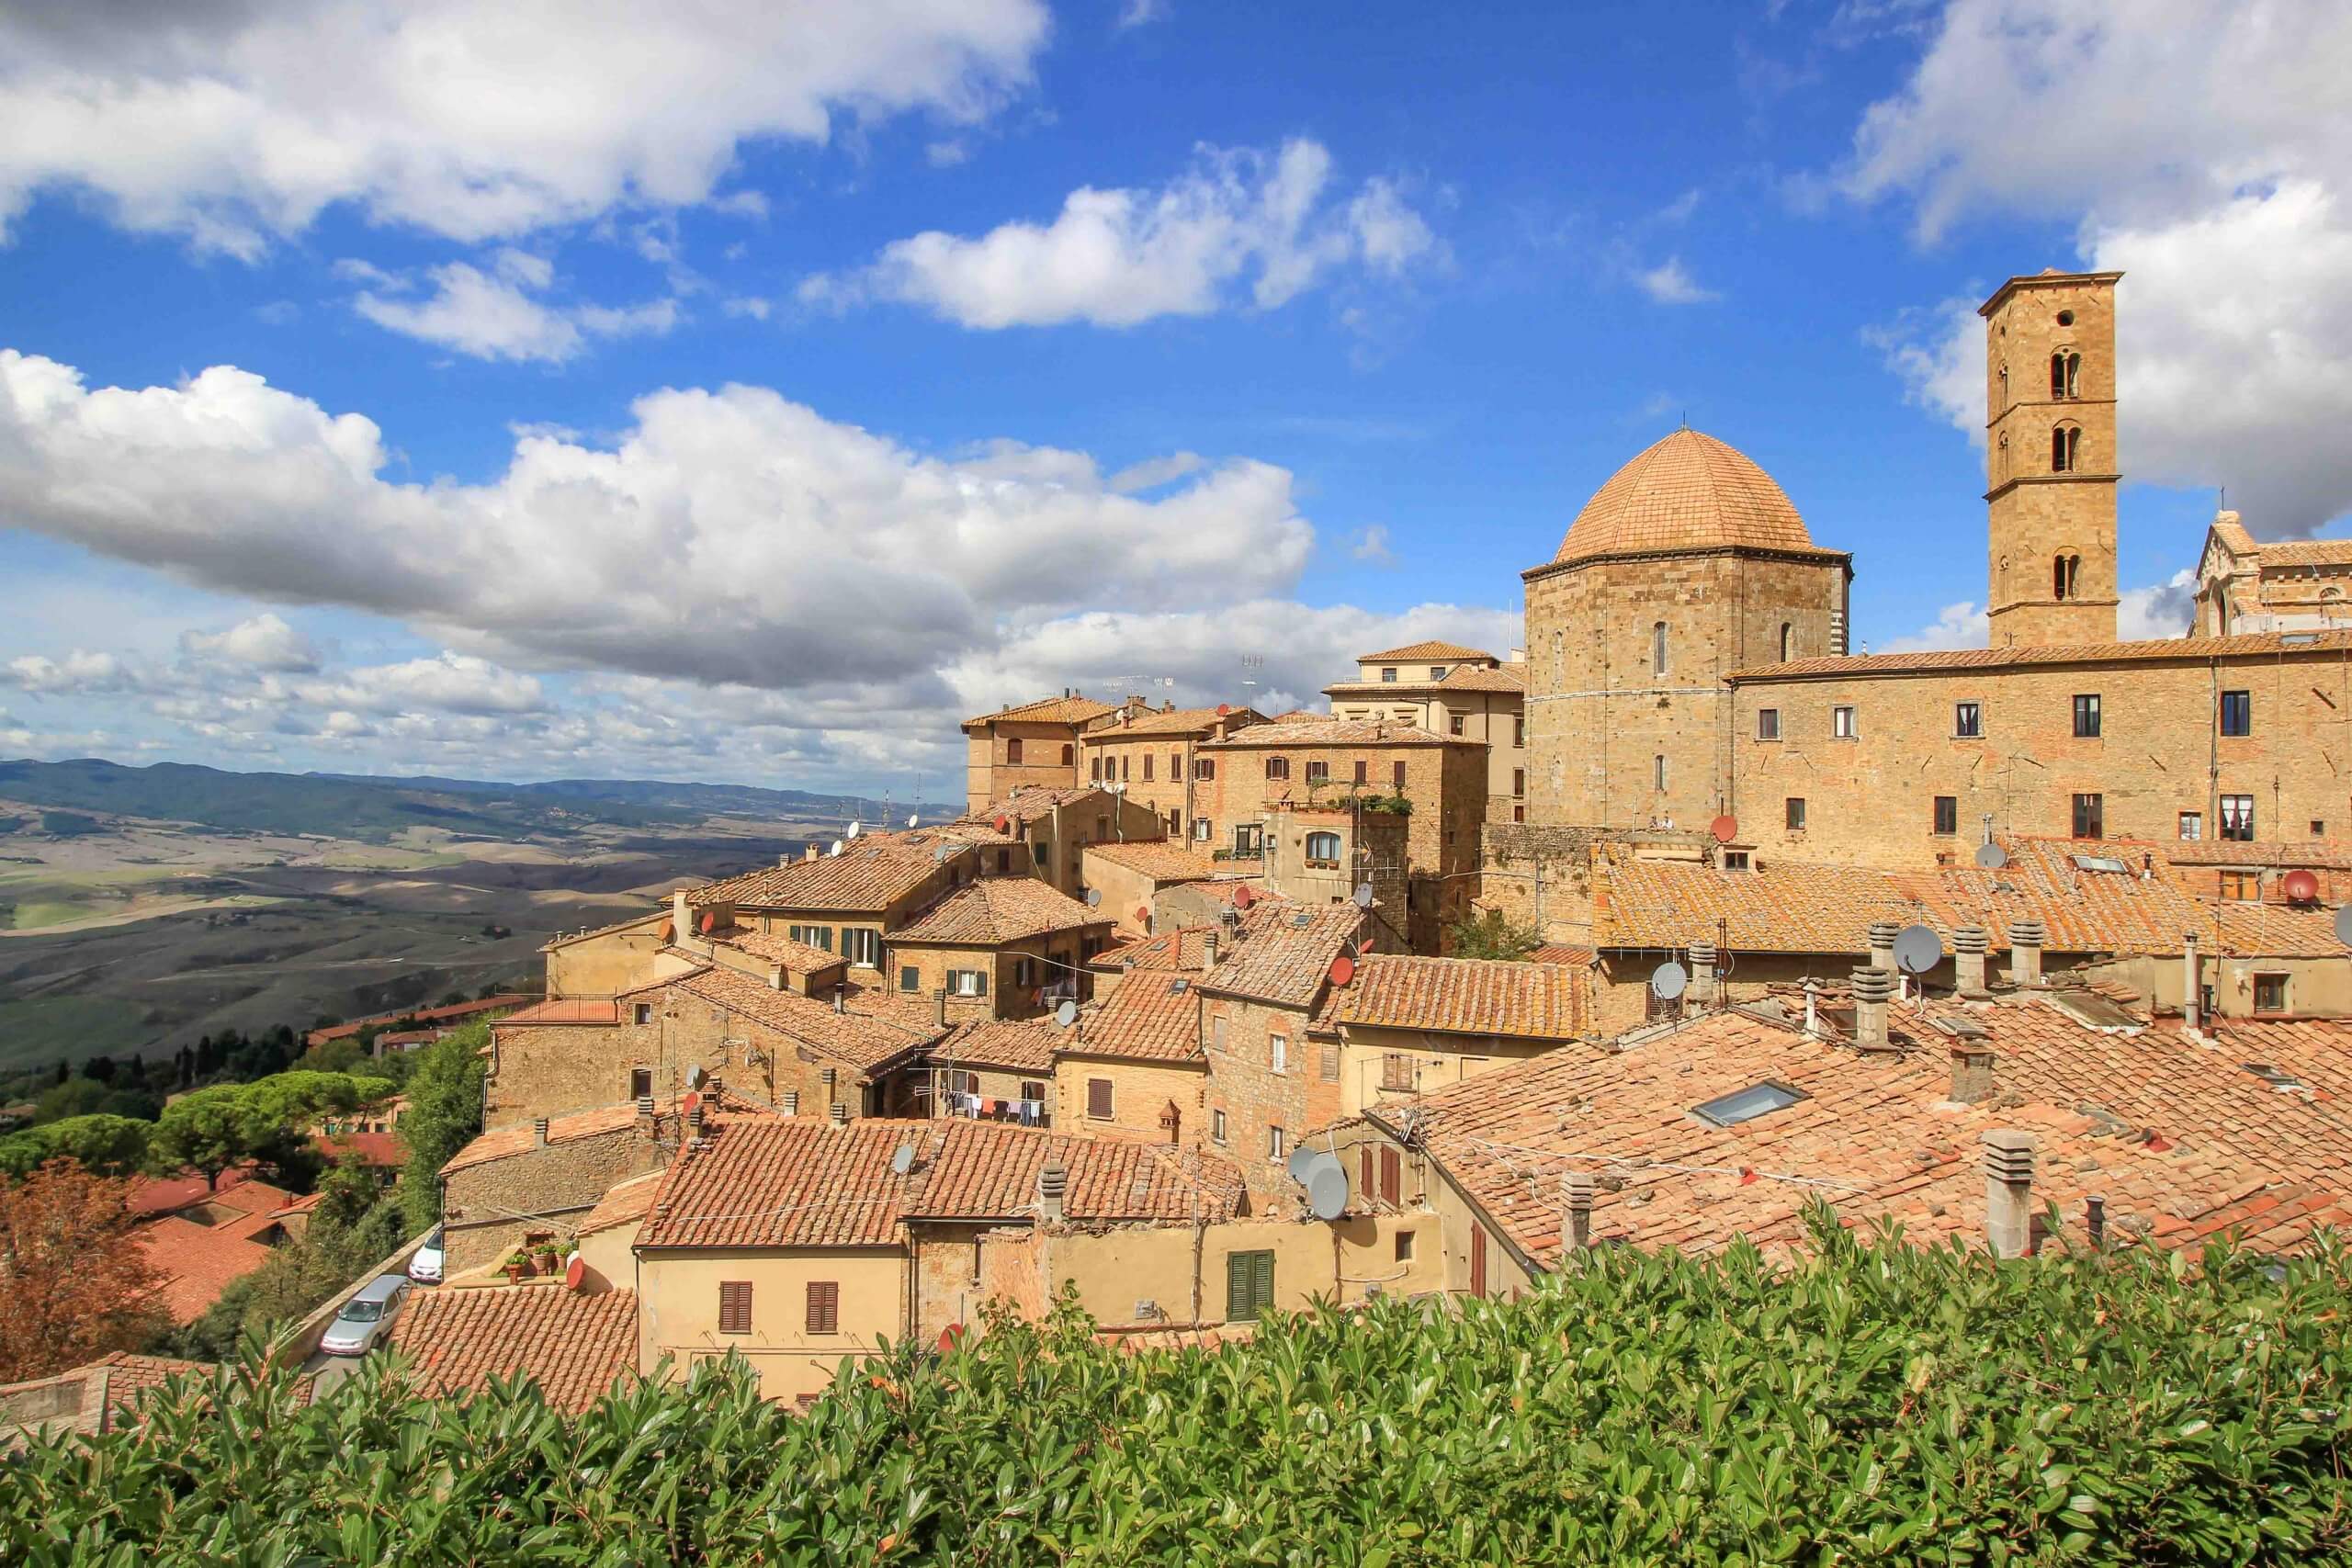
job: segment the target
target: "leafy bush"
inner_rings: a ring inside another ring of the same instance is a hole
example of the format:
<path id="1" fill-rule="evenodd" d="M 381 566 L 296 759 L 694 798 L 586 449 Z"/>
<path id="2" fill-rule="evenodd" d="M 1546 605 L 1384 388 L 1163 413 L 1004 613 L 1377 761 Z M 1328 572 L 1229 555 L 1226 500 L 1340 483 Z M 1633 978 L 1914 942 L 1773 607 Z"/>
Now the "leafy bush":
<path id="1" fill-rule="evenodd" d="M 1514 961 L 1526 959 L 1542 943 L 1534 928 L 1515 924 L 1499 909 L 1488 909 L 1477 918 L 1460 920 L 1448 927 L 1445 933 L 1447 953 L 1453 957 Z"/>
<path id="2" fill-rule="evenodd" d="M 406 1080 L 407 1108 L 396 1129 L 411 1154 L 401 1182 L 400 1195 L 411 1230 L 422 1230 L 441 1218 L 440 1168 L 481 1131 L 483 1084 L 488 1066 L 482 1055 L 490 1037 L 488 1022 L 477 1021 L 411 1055 L 413 1063 Z"/>
<path id="3" fill-rule="evenodd" d="M 226 1376 L 209 1416 L 169 1402 L 141 1432 L 38 1446 L 21 1467 L 0 1472 L 0 1559 L 17 1562 L 368 1562 L 899 1563 L 1463 1563 L 2301 1562 L 2347 1558 L 2346 1258 L 2331 1244 L 2272 1278 L 2261 1261 L 2211 1249 L 2201 1262 L 2142 1252 L 2011 1262 L 1845 1235 L 1824 1217 L 1811 1258 L 1778 1269 L 1747 1248 L 1709 1262 L 1608 1248 L 1519 1303 L 1464 1302 L 1457 1312 L 1397 1301 L 1268 1322 L 1253 1347 L 1132 1356 L 1097 1346 L 1069 1301 L 1043 1325 L 1002 1321 L 943 1358 L 897 1347 L 841 1382 L 803 1418 L 763 1403 L 741 1365 L 702 1365 L 684 1385 L 639 1385 L 571 1419 L 510 1387 L 464 1404 L 414 1400 L 383 1357 L 314 1409 L 292 1409 L 283 1382 Z"/>

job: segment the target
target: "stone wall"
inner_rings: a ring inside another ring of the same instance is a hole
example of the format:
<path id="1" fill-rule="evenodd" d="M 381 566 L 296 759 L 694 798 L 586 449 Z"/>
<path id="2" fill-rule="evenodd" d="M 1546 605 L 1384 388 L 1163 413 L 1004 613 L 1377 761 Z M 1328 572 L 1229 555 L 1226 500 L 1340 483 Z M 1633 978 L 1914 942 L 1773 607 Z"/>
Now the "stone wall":
<path id="1" fill-rule="evenodd" d="M 1340 1104 L 1338 1053 L 1308 1035 L 1306 1012 L 1214 994 L 1204 996 L 1204 1046 L 1210 1063 L 1203 1123 L 1187 1131 L 1187 1142 L 1206 1146 L 1236 1162 L 1255 1196 L 1285 1208 L 1295 1190 L 1284 1169 L 1285 1161 L 1309 1132 L 1338 1118 Z M 1272 1042 L 1279 1035 L 1286 1044 L 1283 1069 L 1275 1070 Z M 1271 1153 L 1271 1132 L 1281 1127 L 1284 1145 L 1280 1158 Z M 1225 1137 L 1216 1138 L 1216 1113 L 1225 1111 Z"/>
<path id="2" fill-rule="evenodd" d="M 1172 1101 L 1181 1118 L 1177 1142 L 1195 1142 L 1204 1137 L 1204 1099 L 1208 1075 L 1202 1065 L 1135 1061 L 1065 1055 L 1057 1058 L 1054 1076 L 1057 1132 L 1079 1136 L 1114 1138 L 1153 1143 L 1170 1142 L 1160 1118 Z M 1090 1114 L 1089 1079 L 1109 1078 L 1114 1088 L 1113 1116 L 1100 1121 Z"/>
<path id="3" fill-rule="evenodd" d="M 502 1158 L 465 1167 L 444 1179 L 445 1277 L 454 1277 L 500 1259 L 531 1236 L 551 1235 L 567 1247 L 574 1227 L 615 1183 L 664 1167 L 675 1145 L 675 1118 L 664 1118 L 657 1128 L 645 1119 L 612 1132 L 556 1141 Z"/>
<path id="4" fill-rule="evenodd" d="M 1593 898 L 1591 852 L 1596 843 L 1635 843 L 1643 853 L 1662 858 L 1702 860 L 1712 854 L 1712 840 L 1703 833 L 1683 829 L 1658 831 L 1489 823 L 1484 834 L 1480 908 L 1499 910 L 1515 924 L 1532 929 L 1544 942 L 1590 944 Z"/>

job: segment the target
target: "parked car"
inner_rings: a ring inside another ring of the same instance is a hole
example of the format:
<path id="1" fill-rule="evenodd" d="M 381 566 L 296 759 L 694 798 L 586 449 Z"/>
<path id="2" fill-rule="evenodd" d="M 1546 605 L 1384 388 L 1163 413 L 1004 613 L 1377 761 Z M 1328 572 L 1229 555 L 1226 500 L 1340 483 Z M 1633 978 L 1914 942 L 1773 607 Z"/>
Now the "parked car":
<path id="1" fill-rule="evenodd" d="M 407 1270 L 409 1279 L 421 1283 L 439 1283 L 444 1277 L 445 1258 L 443 1228 L 436 1225 L 413 1255 Z"/>
<path id="2" fill-rule="evenodd" d="M 319 1348 L 331 1355 L 362 1356 L 378 1344 L 401 1309 L 411 1287 L 408 1280 L 397 1275 L 383 1275 L 368 1282 L 346 1303 L 323 1334 Z"/>

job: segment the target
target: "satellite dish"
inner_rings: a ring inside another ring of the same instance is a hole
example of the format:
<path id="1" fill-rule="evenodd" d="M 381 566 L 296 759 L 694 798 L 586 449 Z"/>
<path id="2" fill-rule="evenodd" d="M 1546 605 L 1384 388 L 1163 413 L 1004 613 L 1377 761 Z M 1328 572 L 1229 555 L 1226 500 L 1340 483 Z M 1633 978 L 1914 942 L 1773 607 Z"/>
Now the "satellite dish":
<path id="1" fill-rule="evenodd" d="M 1713 837 L 1720 843 L 1730 843 L 1737 837 L 1737 825 L 1736 818 L 1729 814 L 1724 814 L 1716 817 L 1712 822 L 1710 830 Z"/>
<path id="2" fill-rule="evenodd" d="M 1233 898 L 1234 906 L 1238 908 L 1247 910 L 1254 901 L 1255 896 L 1250 888 L 1245 884 L 1236 889 Z"/>
<path id="3" fill-rule="evenodd" d="M 1358 886 L 1351 894 L 1352 902 L 1361 909 L 1369 909 L 1374 902 L 1374 890 L 1371 884 L 1366 883 Z"/>
<path id="4" fill-rule="evenodd" d="M 899 1145 L 895 1150 L 890 1162 L 891 1174 L 901 1177 L 907 1176 L 915 1160 L 915 1148 L 910 1141 Z"/>
<path id="5" fill-rule="evenodd" d="M 684 1097 L 681 1107 L 683 1113 L 689 1116 L 701 1108 L 702 1100 L 698 1093 L 691 1092 Z"/>
<path id="6" fill-rule="evenodd" d="M 1356 972 L 1356 963 L 1353 958 L 1343 953 L 1333 958 L 1329 973 L 1331 982 L 1336 986 L 1343 987 L 1351 983 Z"/>
<path id="7" fill-rule="evenodd" d="M 585 1270 L 584 1259 L 576 1249 L 568 1255 L 565 1266 L 564 1280 L 566 1287 L 576 1292 L 581 1289 L 584 1281 Z"/>
<path id="8" fill-rule="evenodd" d="M 1927 925 L 1915 923 L 1904 929 L 1897 936 L 1894 944 L 1894 955 L 1899 969 L 1912 975 L 1922 975 L 1934 968 L 1943 956 L 1941 942 L 1936 931 Z"/>
<path id="9" fill-rule="evenodd" d="M 2337 911 L 2335 922 L 2335 929 L 2339 940 L 2348 945 L 2352 945 L 2352 906 L 2346 906 Z"/>
<path id="10" fill-rule="evenodd" d="M 853 841 L 859 834 L 862 829 L 862 825 L 856 821 L 853 821 L 846 829 L 844 838 Z"/>
<path id="11" fill-rule="evenodd" d="M 2000 870 L 2007 864 L 2008 857 L 2004 850 L 1996 843 L 1987 842 L 1975 852 L 1975 863 L 1980 867 L 1989 870 Z"/>
<path id="12" fill-rule="evenodd" d="M 1150 911 L 1148 906 L 1140 906 L 1134 911 L 1134 919 L 1136 923 L 1148 925 L 1150 919 Z"/>
<path id="13" fill-rule="evenodd" d="M 1084 901 L 1089 908 L 1098 908 L 1102 901 L 1102 894 L 1100 888 L 1089 886 L 1085 891 Z"/>
<path id="14" fill-rule="evenodd" d="M 828 850 L 829 856 L 838 857 L 842 852 L 843 845 L 842 840 L 837 840 L 832 841 Z"/>
<path id="15" fill-rule="evenodd" d="M 947 843 L 942 842 L 935 847 L 933 858 L 935 863 L 942 862 L 948 856 L 951 848 Z"/>
<path id="16" fill-rule="evenodd" d="M 1373 953 L 1375 945 L 1375 932 L 1367 931 L 1359 944 L 1359 953 L 1366 954 Z"/>
<path id="17" fill-rule="evenodd" d="M 2315 874 L 2308 869 L 2299 868 L 2288 872 L 2281 880 L 2281 891 L 2290 902 L 2309 904 L 2317 900 L 2320 893 L 2320 884 Z"/>
<path id="18" fill-rule="evenodd" d="M 1073 1000 L 1065 999 L 1057 1008 L 1054 1015 L 1056 1023 L 1066 1030 L 1076 1022 L 1080 1010 L 1077 1003 Z"/>
<path id="19" fill-rule="evenodd" d="M 918 825 L 919 814 L 910 813 L 907 820 L 907 827 L 911 829 Z"/>
<path id="20" fill-rule="evenodd" d="M 1345 1209 L 1348 1198 L 1348 1182 L 1344 1172 L 1334 1160 L 1330 1165 L 1316 1168 L 1306 1182 L 1308 1207 L 1316 1218 L 1328 1223 L 1340 1217 Z"/>
<path id="21" fill-rule="evenodd" d="M 1679 963 L 1669 960 L 1660 964 L 1654 970 L 1649 982 L 1650 990 L 1661 1000 L 1674 1000 L 1683 994 L 1689 983 L 1689 974 Z"/>
<path id="22" fill-rule="evenodd" d="M 938 1351 L 943 1355 L 952 1353 L 959 1340 L 963 1338 L 967 1332 L 965 1325 L 959 1322 L 944 1327 L 936 1340 Z"/>
<path id="23" fill-rule="evenodd" d="M 1293 1152 L 1286 1162 L 1286 1170 L 1291 1179 L 1305 1184 L 1318 1162 L 1323 1156 L 1320 1151 L 1303 1145 Z"/>
<path id="24" fill-rule="evenodd" d="M 686 1080 L 690 1089 L 700 1089 L 707 1079 L 707 1074 L 701 1065 L 695 1065 L 688 1069 Z"/>
<path id="25" fill-rule="evenodd" d="M 1000 833 L 1007 832 L 1010 825 L 1008 817 L 1000 815 L 993 819 L 993 829 Z"/>

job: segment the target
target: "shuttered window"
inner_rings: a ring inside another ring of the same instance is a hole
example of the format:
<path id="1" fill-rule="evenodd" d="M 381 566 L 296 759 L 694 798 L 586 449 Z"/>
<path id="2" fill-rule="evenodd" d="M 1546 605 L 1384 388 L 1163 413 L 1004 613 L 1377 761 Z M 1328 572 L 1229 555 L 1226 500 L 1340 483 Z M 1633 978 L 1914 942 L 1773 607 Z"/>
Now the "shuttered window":
<path id="1" fill-rule="evenodd" d="M 1380 1188 L 1382 1199 L 1393 1205 L 1401 1202 L 1401 1153 L 1394 1148 L 1383 1148 L 1380 1152 Z"/>
<path id="2" fill-rule="evenodd" d="M 1373 1145 L 1365 1144 L 1360 1148 L 1361 1178 L 1359 1191 L 1361 1196 L 1367 1203 L 1377 1195 L 1374 1181 L 1374 1150 Z"/>
<path id="3" fill-rule="evenodd" d="M 749 1333 L 751 1328 L 752 1283 L 745 1281 L 724 1281 L 719 1286 L 718 1331 L 722 1333 Z"/>
<path id="4" fill-rule="evenodd" d="M 813 1334 L 832 1334 L 838 1332 L 839 1284 L 834 1281 L 812 1281 L 807 1285 L 807 1332 Z"/>
<path id="5" fill-rule="evenodd" d="M 1482 1227 L 1474 1226 L 1471 1235 L 1470 1255 L 1470 1294 L 1483 1298 L 1487 1292 L 1487 1245 L 1486 1233 Z"/>
<path id="6" fill-rule="evenodd" d="M 1273 1251 L 1230 1252 L 1227 1258 L 1228 1292 L 1227 1322 L 1255 1322 L 1273 1303 Z"/>
<path id="7" fill-rule="evenodd" d="M 1340 1076 L 1340 1048 L 1338 1041 L 1326 1041 L 1320 1046 L 1320 1077 L 1324 1081 L 1337 1082 Z"/>
<path id="8" fill-rule="evenodd" d="M 1087 1079 L 1087 1113 L 1089 1117 L 1100 1120 L 1109 1120 L 1114 1116 L 1113 1082 L 1109 1078 L 1093 1077 Z"/>

